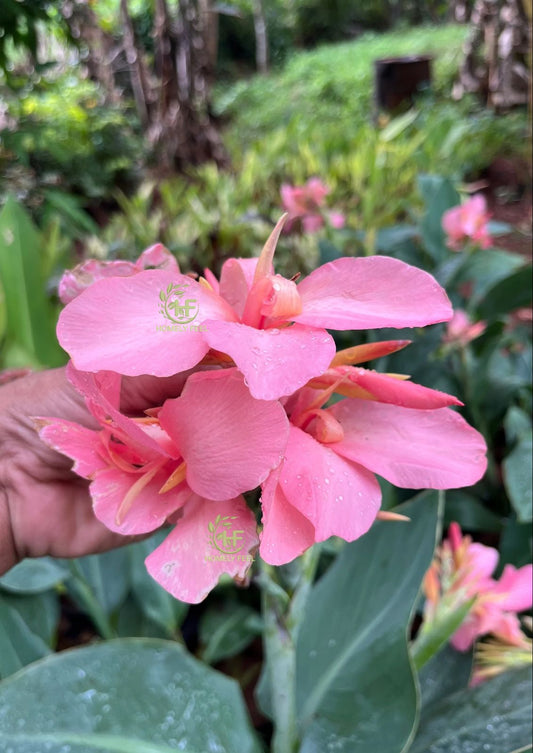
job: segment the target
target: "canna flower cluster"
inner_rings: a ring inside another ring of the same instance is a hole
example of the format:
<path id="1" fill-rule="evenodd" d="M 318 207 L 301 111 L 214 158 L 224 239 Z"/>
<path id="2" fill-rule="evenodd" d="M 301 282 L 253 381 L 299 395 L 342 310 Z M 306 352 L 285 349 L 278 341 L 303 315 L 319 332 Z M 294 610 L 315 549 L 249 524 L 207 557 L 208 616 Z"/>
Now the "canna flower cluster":
<path id="1" fill-rule="evenodd" d="M 499 554 L 496 549 L 472 541 L 471 537 L 462 535 L 459 525 L 455 522 L 450 525 L 447 539 L 443 541 L 432 564 L 425 577 L 424 590 L 426 597 L 424 621 L 427 626 L 446 613 L 456 610 L 473 599 L 472 606 L 464 621 L 452 636 L 451 645 L 459 651 L 467 651 L 479 637 L 489 634 L 503 644 L 523 647 L 525 639 L 517 613 L 531 608 L 533 602 L 532 587 L 533 566 L 527 565 L 518 569 L 511 565 L 506 565 L 499 580 L 495 580 L 492 576 L 498 562 Z"/>
<path id="2" fill-rule="evenodd" d="M 463 204 L 452 208 L 444 213 L 442 220 L 442 226 L 447 236 L 447 246 L 454 251 L 459 251 L 464 243 L 469 240 L 476 245 L 484 249 L 489 248 L 493 242 L 488 227 L 488 223 L 490 219 L 485 198 L 482 194 L 475 194 Z"/>
<path id="3" fill-rule="evenodd" d="M 58 324 L 59 342 L 70 355 L 69 378 L 85 399 L 95 424 L 91 429 L 52 417 L 40 418 L 42 440 L 74 460 L 74 472 L 89 480 L 95 515 L 109 528 L 123 534 L 145 534 L 164 525 L 174 526 L 162 544 L 146 559 L 149 573 L 175 597 L 193 603 L 203 600 L 223 573 L 245 583 L 255 552 L 272 565 L 286 564 L 316 543 L 335 534 L 350 542 L 368 531 L 379 512 L 382 493 L 375 474 L 405 488 L 454 488 L 475 483 L 485 473 L 485 442 L 451 407 L 461 405 L 455 397 L 415 384 L 398 375 L 381 374 L 360 365 L 408 345 L 406 339 L 371 343 L 337 352 L 329 330 L 361 330 L 384 327 L 417 327 L 450 319 L 453 313 L 445 292 L 429 274 L 390 257 L 344 258 L 325 264 L 297 283 L 273 272 L 274 250 L 284 222 L 282 217 L 258 258 L 226 260 L 218 280 L 208 269 L 198 281 L 180 272 L 172 256 L 160 246 L 150 262 L 156 269 L 146 269 L 146 257 L 114 274 L 97 264 L 68 273 L 70 295 Z M 159 380 L 165 398 L 139 415 L 125 415 L 120 408 L 125 381 L 141 383 L 148 375 Z M 260 488 L 260 529 L 243 495 Z"/>
<path id="4" fill-rule="evenodd" d="M 283 208 L 289 214 L 284 228 L 287 233 L 296 230 L 311 234 L 315 233 L 322 229 L 326 222 L 334 228 L 344 228 L 345 220 L 344 215 L 337 211 L 325 211 L 325 205 L 326 197 L 329 193 L 329 189 L 319 178 L 315 177 L 310 179 L 302 186 L 294 186 L 287 184 L 281 185 L 281 196 Z"/>

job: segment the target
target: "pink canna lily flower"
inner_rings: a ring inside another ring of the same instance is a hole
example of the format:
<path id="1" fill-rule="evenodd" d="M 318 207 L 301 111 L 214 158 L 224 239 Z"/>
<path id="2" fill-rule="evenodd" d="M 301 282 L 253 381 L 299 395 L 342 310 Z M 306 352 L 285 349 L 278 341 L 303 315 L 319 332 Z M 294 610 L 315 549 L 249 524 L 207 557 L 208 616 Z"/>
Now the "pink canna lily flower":
<path id="1" fill-rule="evenodd" d="M 147 565 L 152 576 L 179 599 L 191 602 L 201 601 L 215 585 L 222 572 L 243 579 L 251 563 L 251 555 L 258 543 L 255 520 L 240 494 L 259 485 L 280 462 L 288 434 L 288 422 L 282 406 L 276 402 L 258 401 L 251 397 L 240 374 L 234 369 L 198 372 L 189 376 L 179 397 L 166 400 L 161 408 L 150 411 L 150 416 L 129 419 L 118 411 L 120 377 L 115 373 L 82 374 L 70 366 L 68 374 L 74 385 L 83 395 L 100 428 L 93 430 L 68 421 L 51 418 L 39 418 L 40 435 L 46 443 L 74 460 L 74 472 L 91 481 L 89 489 L 96 517 L 112 530 L 124 534 L 145 534 L 158 528 L 170 518 L 178 524 L 170 536 L 149 558 Z M 222 526 L 217 535 L 225 534 L 224 524 L 229 522 L 237 550 L 231 558 L 226 549 L 216 546 L 216 529 L 212 538 L 214 555 L 208 545 L 208 524 L 212 519 Z"/>
<path id="2" fill-rule="evenodd" d="M 333 228 L 340 228 L 344 226 L 345 219 L 341 212 L 328 212 L 324 210 L 325 199 L 330 190 L 318 177 L 310 178 L 303 186 L 292 186 L 288 184 L 283 184 L 280 191 L 283 207 L 288 214 L 288 218 L 284 228 L 285 232 L 289 233 L 296 228 L 301 228 L 302 232 L 312 234 L 317 232 L 324 226 L 326 219 Z"/>
<path id="3" fill-rule="evenodd" d="M 424 586 L 426 601 L 424 616 L 425 621 L 432 622 L 439 613 L 456 610 L 474 597 L 473 605 L 465 619 L 451 639 L 452 646 L 460 651 L 467 651 L 478 637 L 489 634 L 508 644 L 520 646 L 524 637 L 517 613 L 531 608 L 533 600 L 532 585 L 533 568 L 530 564 L 519 569 L 507 564 L 498 582 L 491 577 L 498 563 L 499 554 L 496 549 L 473 542 L 470 536 L 463 536 L 458 523 L 451 523 L 448 536 L 437 552 L 437 556 L 426 576 Z"/>
<path id="4" fill-rule="evenodd" d="M 59 298 L 63 304 L 67 304 L 97 280 L 109 277 L 128 277 L 151 267 L 179 272 L 179 265 L 175 258 L 162 244 L 158 243 L 148 248 L 141 254 L 136 262 L 120 260 L 112 261 L 99 261 L 95 259 L 90 259 L 63 274 L 59 283 L 58 290 Z"/>
<path id="5" fill-rule="evenodd" d="M 451 319 L 452 309 L 445 292 L 428 273 L 389 257 L 342 258 L 319 267 L 298 284 L 273 272 L 272 263 L 276 243 L 283 225 L 283 217 L 267 242 L 259 259 L 230 259 L 223 266 L 218 291 L 206 280 L 197 282 L 188 277 L 161 270 L 149 270 L 124 279 L 114 278 L 98 281 L 67 305 L 59 318 L 58 339 L 78 369 L 89 371 L 112 370 L 130 376 L 145 374 L 168 376 L 193 367 L 211 353 L 223 363 L 235 364 L 244 376 L 252 395 L 258 399 L 273 400 L 290 394 L 327 370 L 335 354 L 335 344 L 327 329 L 347 330 L 386 327 L 416 327 Z M 160 294 L 179 285 L 186 291 L 181 300 L 189 302 L 197 312 L 194 328 L 163 326 L 158 304 Z"/>
<path id="6" fill-rule="evenodd" d="M 453 397 L 389 377 L 396 387 L 387 397 L 382 376 L 366 371 L 364 397 L 348 397 L 327 408 L 322 407 L 334 391 L 343 392 L 348 375 L 341 369 L 331 369 L 326 376 L 337 375 L 337 381 L 323 391 L 305 387 L 284 404 L 292 423 L 283 463 L 274 471 L 262 486 L 263 528 L 260 551 L 262 558 L 270 564 L 283 564 L 293 559 L 314 543 L 335 535 L 351 542 L 368 530 L 377 516 L 381 501 L 380 487 L 375 473 L 399 487 L 445 489 L 471 485 L 481 478 L 486 468 L 485 443 L 481 435 L 466 423 L 457 413 L 441 406 L 457 403 Z M 361 377 L 365 369 L 354 369 L 356 390 Z M 323 382 L 322 377 L 309 384 Z"/>
<path id="7" fill-rule="evenodd" d="M 454 345 L 464 347 L 470 342 L 479 337 L 485 332 L 487 325 L 485 321 L 480 321 L 472 323 L 467 313 L 460 309 L 456 309 L 451 320 L 448 322 L 446 332 L 442 339 L 443 343 L 447 345 Z"/>
<path id="8" fill-rule="evenodd" d="M 480 194 L 475 194 L 463 204 L 452 208 L 443 214 L 442 227 L 448 237 L 447 245 L 456 252 L 467 239 L 484 249 L 490 247 L 492 243 L 492 238 L 488 229 L 489 215 L 485 198 Z"/>

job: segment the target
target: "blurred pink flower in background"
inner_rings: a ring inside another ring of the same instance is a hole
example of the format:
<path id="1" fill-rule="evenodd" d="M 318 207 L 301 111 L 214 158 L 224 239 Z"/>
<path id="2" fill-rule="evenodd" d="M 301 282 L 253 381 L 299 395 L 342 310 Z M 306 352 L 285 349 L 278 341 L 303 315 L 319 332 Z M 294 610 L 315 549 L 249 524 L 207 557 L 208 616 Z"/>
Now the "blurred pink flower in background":
<path id="1" fill-rule="evenodd" d="M 90 259 L 80 264 L 71 270 L 67 270 L 62 276 L 58 286 L 58 294 L 62 304 L 67 304 L 97 280 L 109 277 L 128 277 L 149 268 L 164 269 L 179 272 L 179 266 L 174 256 L 162 244 L 158 243 L 146 249 L 135 262 L 125 260 L 101 261 L 94 259 Z"/>
<path id="2" fill-rule="evenodd" d="M 488 223 L 490 216 L 487 210 L 487 204 L 483 195 L 477 194 L 468 199 L 464 204 L 452 208 L 444 213 L 442 220 L 442 227 L 448 237 L 447 242 L 448 247 L 455 251 L 460 250 L 463 243 L 468 240 L 483 248 L 489 248 L 493 241 L 488 229 Z"/>
<path id="3" fill-rule="evenodd" d="M 464 346 L 484 333 L 487 326 L 485 321 L 480 321 L 472 323 L 467 313 L 461 309 L 455 309 L 452 319 L 447 324 L 446 331 L 442 339 L 444 344 Z"/>
<path id="4" fill-rule="evenodd" d="M 517 613 L 529 609 L 533 604 L 532 581 L 533 565 L 527 565 L 518 569 L 511 565 L 506 565 L 498 582 L 491 577 L 498 563 L 499 554 L 496 549 L 472 541 L 471 536 L 463 536 L 459 525 L 453 522 L 450 526 L 447 540 L 443 541 L 432 564 L 425 577 L 424 586 L 426 597 L 424 620 L 430 622 L 438 618 L 438 613 L 455 611 L 475 596 L 474 604 L 464 621 L 451 638 L 452 647 L 460 651 L 467 651 L 479 637 L 489 633 L 508 644 L 519 646 L 523 644 L 524 636 Z"/>
<path id="5" fill-rule="evenodd" d="M 324 226 L 326 221 L 334 228 L 343 228 L 346 219 L 342 213 L 335 211 L 330 212 L 324 211 L 325 200 L 330 190 L 318 177 L 310 178 L 303 186 L 294 186 L 287 184 L 281 185 L 281 195 L 283 207 L 288 213 L 289 217 L 285 225 L 284 231 L 288 233 L 295 229 L 300 229 L 305 233 L 316 233 Z"/>

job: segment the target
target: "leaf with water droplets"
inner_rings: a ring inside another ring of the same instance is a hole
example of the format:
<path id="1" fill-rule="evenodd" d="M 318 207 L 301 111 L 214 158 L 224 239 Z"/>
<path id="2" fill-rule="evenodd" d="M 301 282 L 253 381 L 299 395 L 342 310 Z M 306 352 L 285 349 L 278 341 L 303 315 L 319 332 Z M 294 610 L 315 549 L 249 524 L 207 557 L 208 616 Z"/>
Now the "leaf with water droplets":
<path id="1" fill-rule="evenodd" d="M 532 711 L 531 706 L 532 683 L 531 668 L 526 667 L 519 670 L 509 671 L 474 688 L 461 690 L 431 704 L 424 710 L 419 729 L 410 753 L 509 753 L 525 747 L 530 743 L 532 731 L 531 720 Z"/>
<path id="2" fill-rule="evenodd" d="M 107 751 L 121 753 L 168 753 L 178 750 L 188 753 L 237 753 L 257 753 L 260 749 L 250 724 L 237 683 L 197 661 L 177 643 L 152 639 L 122 639 L 61 653 L 35 663 L 0 684 L 0 753 L 66 753 L 101 753 Z"/>

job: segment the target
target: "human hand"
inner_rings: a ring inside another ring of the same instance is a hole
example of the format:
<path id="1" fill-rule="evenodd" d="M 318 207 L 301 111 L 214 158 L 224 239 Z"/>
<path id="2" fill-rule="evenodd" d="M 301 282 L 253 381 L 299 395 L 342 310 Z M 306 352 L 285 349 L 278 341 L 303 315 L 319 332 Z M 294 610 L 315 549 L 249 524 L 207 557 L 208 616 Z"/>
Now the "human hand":
<path id="1" fill-rule="evenodd" d="M 38 557 L 48 555 L 56 557 L 76 557 L 99 552 L 130 542 L 139 537 L 127 537 L 111 532 L 94 517 L 88 488 L 89 482 L 71 471 L 72 461 L 44 444 L 38 436 L 34 420 L 38 416 L 62 418 L 95 429 L 99 428 L 86 407 L 84 401 L 67 379 L 63 368 L 30 374 L 0 386 L 0 575 L 25 557 Z M 140 413 L 146 408 L 178 395 L 184 382 L 185 375 L 166 379 L 147 377 L 124 379 L 121 408 L 127 412 Z"/>

